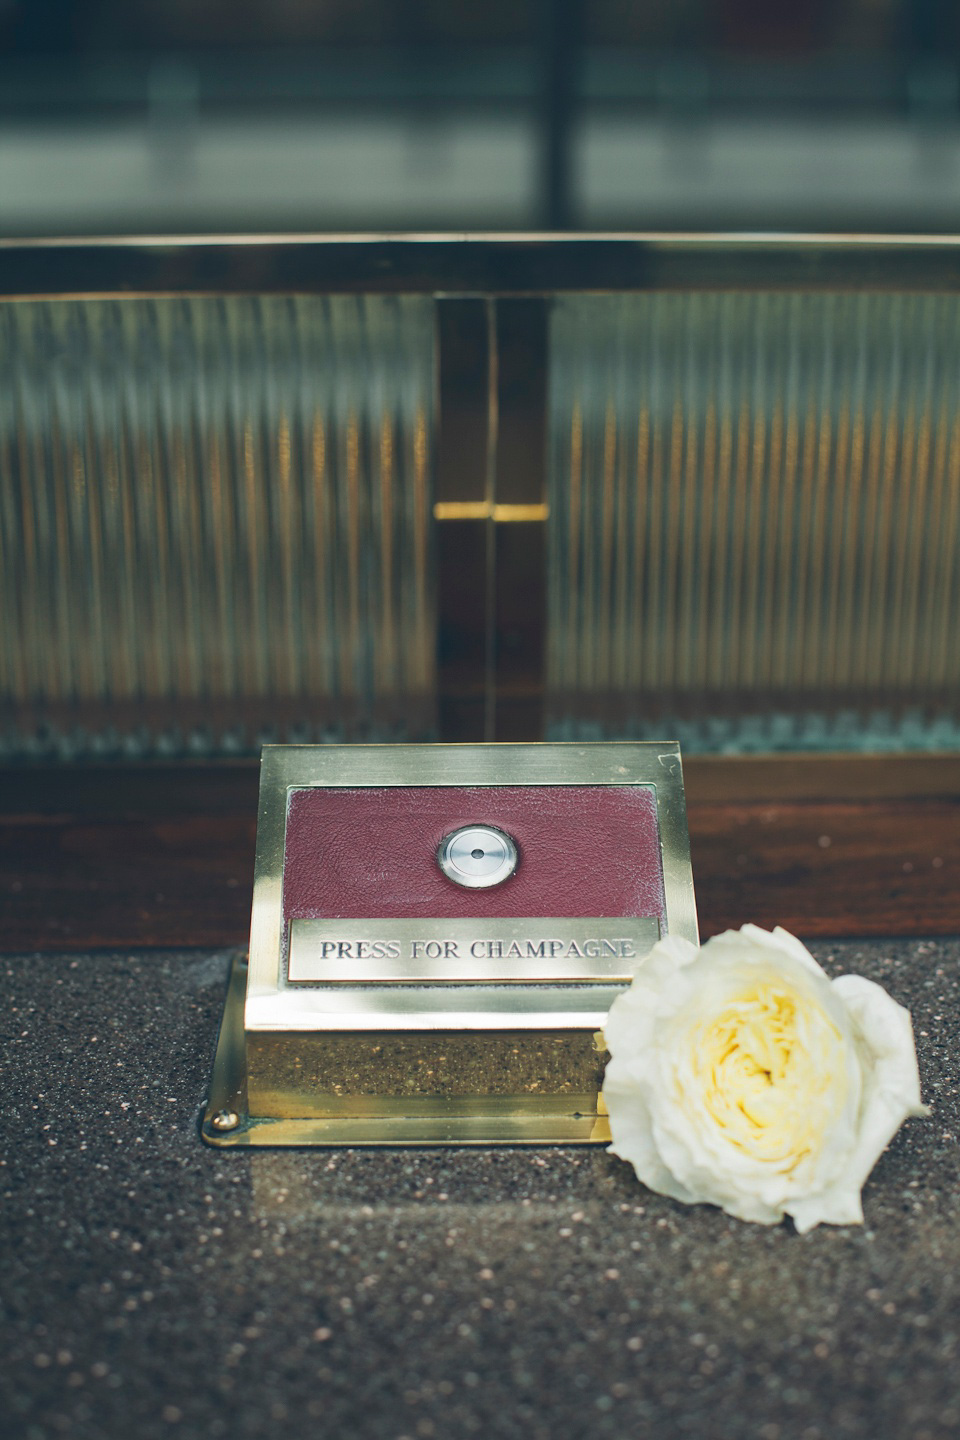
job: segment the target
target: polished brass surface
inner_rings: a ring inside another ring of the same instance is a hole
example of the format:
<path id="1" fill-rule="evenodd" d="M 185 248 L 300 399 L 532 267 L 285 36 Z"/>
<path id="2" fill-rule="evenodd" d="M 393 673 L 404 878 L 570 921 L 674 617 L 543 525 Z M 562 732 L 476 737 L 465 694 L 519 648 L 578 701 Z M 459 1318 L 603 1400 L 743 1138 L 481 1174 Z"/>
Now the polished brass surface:
<path id="1" fill-rule="evenodd" d="M 227 990 L 208 1095 L 201 1124 L 201 1136 L 210 1143 L 232 1143 L 237 1136 L 246 1133 L 249 1128 L 243 1012 L 248 970 L 247 957 L 238 953 L 231 961 Z M 237 1114 L 239 1124 L 223 1132 L 219 1116 Z"/>
<path id="2" fill-rule="evenodd" d="M 659 922 L 651 916 L 592 919 L 478 920 L 293 920 L 290 925 L 287 982 L 347 986 L 374 983 L 424 986 L 447 982 L 519 985 L 529 982 L 552 984 L 629 983 L 635 964 L 659 939 Z"/>
<path id="3" fill-rule="evenodd" d="M 281 909 L 288 795 L 307 787 L 627 785 L 652 788 L 656 793 L 668 931 L 696 941 L 697 933 L 678 746 L 665 744 L 266 747 L 263 754 L 250 957 L 242 1024 L 239 982 L 231 982 L 204 1136 L 213 1143 L 228 1142 L 213 1120 L 225 1108 L 241 1115 L 232 1143 L 383 1143 L 600 1142 L 609 1134 L 598 1100 L 604 1062 L 595 1042 L 610 1005 L 659 931 L 658 921 L 633 918 L 421 921 L 293 921 L 288 937 Z M 385 965 L 391 941 L 397 941 L 397 967 Z"/>
<path id="4" fill-rule="evenodd" d="M 603 1058 L 594 1041 L 594 1031 L 503 1031 L 491 1032 L 449 1032 L 425 1045 L 421 1034 L 386 1032 L 341 1033 L 336 1036 L 298 1033 L 247 1036 L 248 1097 L 252 1113 L 285 1117 L 358 1114 L 402 1117 L 412 1109 L 420 1114 L 450 1114 L 450 1101 L 467 1101 L 474 1112 L 495 1096 L 513 1111 L 534 1114 L 544 1111 L 543 1097 L 560 1097 L 552 1108 L 557 1113 L 595 1113 L 597 1093 L 602 1082 Z"/>
<path id="5" fill-rule="evenodd" d="M 435 502 L 433 509 L 434 519 L 438 521 L 463 520 L 493 520 L 496 524 L 509 523 L 544 522 L 549 518 L 549 507 L 541 502 L 526 504 L 491 503 L 486 501 Z"/>
<path id="6" fill-rule="evenodd" d="M 549 1025 L 594 1030 L 602 1026 L 612 1001 L 623 987 L 623 981 L 572 982 L 522 981 L 476 983 L 451 980 L 437 984 L 383 983 L 306 985 L 286 983 L 277 997 L 259 996 L 246 1007 L 255 1020 L 254 1028 L 273 1033 L 282 1029 L 323 1030 L 327 1032 L 378 1030 L 437 1032 L 451 1029 L 501 1030 L 508 1014 L 514 1027 L 535 1031 Z"/>
<path id="7" fill-rule="evenodd" d="M 291 1119 L 250 1114 L 247 1099 L 247 1078 L 243 1018 L 247 973 L 247 958 L 239 954 L 233 959 L 209 1094 L 199 1130 L 206 1143 L 220 1148 L 299 1145 L 397 1145 L 582 1144 L 609 1143 L 610 1133 L 606 1116 L 587 1104 L 589 1095 L 581 1101 L 563 1096 L 542 1097 L 533 1112 L 503 1096 L 455 1097 L 425 1114 L 408 1101 L 389 1115 L 303 1116 Z M 239 1113 L 239 1124 L 224 1132 L 216 1122 L 221 1113 Z M 595 1051 L 593 1064 L 602 1058 Z"/>
<path id="8" fill-rule="evenodd" d="M 333 787 L 409 785 L 447 786 L 642 785 L 656 789 L 668 932 L 698 940 L 679 749 L 675 742 L 641 743 L 512 745 L 268 746 L 263 750 L 246 1016 L 247 1029 L 283 1029 L 314 1028 L 320 1005 L 309 1006 L 311 993 L 292 994 L 284 988 L 285 944 L 281 899 L 287 800 L 290 789 L 317 785 Z M 552 987 L 544 1015 L 556 1012 L 562 1001 L 569 1014 L 582 1017 L 576 1022 L 597 1028 L 608 1005 L 599 1011 L 574 988 Z M 481 1011 L 468 986 L 464 1009 L 450 1008 L 461 1028 L 493 1028 L 497 1015 Z M 370 1026 L 378 1010 L 389 1013 L 387 991 L 367 990 L 363 1018 Z M 417 998 L 403 998 L 400 1023 L 418 1024 Z M 420 1012 L 424 1029 L 438 1025 L 436 1013 L 424 1006 Z M 523 1024 L 533 1029 L 537 1023 L 535 1006 L 523 1016 Z"/>

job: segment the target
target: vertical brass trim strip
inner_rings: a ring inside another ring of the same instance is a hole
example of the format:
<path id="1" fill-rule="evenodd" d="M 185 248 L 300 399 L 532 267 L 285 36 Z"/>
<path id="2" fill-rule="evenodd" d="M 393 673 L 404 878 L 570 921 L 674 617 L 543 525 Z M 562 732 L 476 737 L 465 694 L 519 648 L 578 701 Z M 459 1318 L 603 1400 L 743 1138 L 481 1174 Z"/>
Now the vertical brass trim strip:
<path id="1" fill-rule="evenodd" d="M 496 739 L 496 717 L 497 643 L 496 622 L 498 589 L 497 556 L 493 510 L 497 500 L 497 473 L 499 438 L 499 340 L 497 326 L 497 305 L 495 300 L 487 299 L 484 304 L 488 338 L 487 405 L 487 435 L 484 497 L 488 508 L 488 515 L 483 522 L 485 591 L 483 611 L 484 619 L 483 738 L 489 744 Z"/>
<path id="2" fill-rule="evenodd" d="M 490 562 L 489 530 L 491 523 L 490 422 L 491 328 L 487 302 L 480 298 L 439 298 L 435 304 L 436 344 L 437 429 L 433 518 L 437 561 L 438 610 L 437 621 L 439 733 L 442 740 L 465 742 L 482 740 L 486 734 L 489 654 Z"/>
<path id="3" fill-rule="evenodd" d="M 495 369 L 491 378 L 491 519 L 488 523 L 491 548 L 491 663 L 487 738 L 505 742 L 542 739 L 547 633 L 546 609 L 547 441 L 547 318 L 549 302 L 539 298 L 501 298 L 490 304 L 495 330 Z"/>

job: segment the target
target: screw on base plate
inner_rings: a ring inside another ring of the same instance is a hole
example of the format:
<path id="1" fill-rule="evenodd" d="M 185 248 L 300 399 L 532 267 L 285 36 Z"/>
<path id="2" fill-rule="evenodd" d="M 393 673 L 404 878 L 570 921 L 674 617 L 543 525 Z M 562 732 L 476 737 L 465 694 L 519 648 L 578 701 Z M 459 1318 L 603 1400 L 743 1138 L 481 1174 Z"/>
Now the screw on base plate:
<path id="1" fill-rule="evenodd" d="M 239 1118 L 237 1114 L 231 1111 L 223 1110 L 212 1118 L 211 1124 L 217 1131 L 227 1131 L 236 1128 L 239 1123 Z"/>

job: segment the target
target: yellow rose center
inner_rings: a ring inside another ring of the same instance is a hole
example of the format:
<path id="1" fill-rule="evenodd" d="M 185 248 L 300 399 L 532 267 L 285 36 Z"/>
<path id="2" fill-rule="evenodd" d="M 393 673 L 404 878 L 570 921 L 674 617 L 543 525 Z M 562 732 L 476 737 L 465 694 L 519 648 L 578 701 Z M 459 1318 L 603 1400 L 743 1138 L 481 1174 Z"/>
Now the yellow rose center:
<path id="1" fill-rule="evenodd" d="M 698 1091 L 709 1114 L 727 1140 L 755 1160 L 778 1163 L 779 1168 L 793 1170 L 819 1143 L 825 1124 L 846 1101 L 846 1073 L 840 1033 L 825 1012 L 807 997 L 773 984 L 756 986 L 734 997 L 693 1032 L 692 1067 Z"/>

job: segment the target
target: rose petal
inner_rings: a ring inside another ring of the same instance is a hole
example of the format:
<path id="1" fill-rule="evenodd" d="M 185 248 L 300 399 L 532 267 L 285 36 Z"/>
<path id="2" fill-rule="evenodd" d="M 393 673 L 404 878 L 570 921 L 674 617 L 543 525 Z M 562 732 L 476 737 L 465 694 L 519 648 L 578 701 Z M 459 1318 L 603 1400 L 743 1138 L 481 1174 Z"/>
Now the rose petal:
<path id="1" fill-rule="evenodd" d="M 612 1101 L 614 1113 L 610 1120 L 613 1141 L 608 1150 L 633 1165 L 638 1177 L 649 1189 L 687 1203 L 693 1203 L 698 1197 L 681 1184 L 664 1164 L 653 1140 L 649 1114 L 644 1104 L 642 1092 L 623 1066 L 613 1060 L 608 1063 L 603 1092 L 609 1114 Z"/>
<path id="2" fill-rule="evenodd" d="M 862 1222 L 860 1191 L 874 1163 L 907 1115 L 927 1113 L 921 1102 L 910 1014 L 873 983 L 850 975 L 832 983 L 801 942 L 786 931 L 747 926 L 713 938 L 700 950 L 687 942 L 666 936 L 637 967 L 633 984 L 612 1006 L 604 1034 L 611 1054 L 603 1089 L 613 1137 L 612 1151 L 630 1162 L 648 1187 L 683 1201 L 708 1201 L 743 1219 L 773 1224 L 789 1213 L 801 1233 L 822 1222 L 842 1224 Z M 764 1089 L 765 1084 L 788 1086 L 778 1095 Z M 802 1109 L 790 1109 L 796 1085 Z"/>

